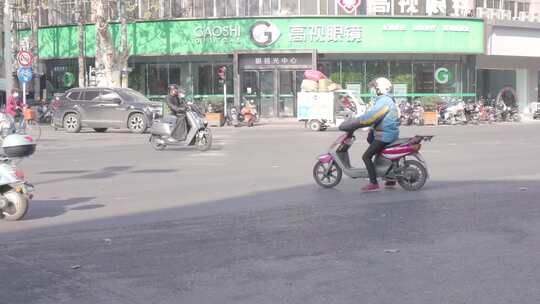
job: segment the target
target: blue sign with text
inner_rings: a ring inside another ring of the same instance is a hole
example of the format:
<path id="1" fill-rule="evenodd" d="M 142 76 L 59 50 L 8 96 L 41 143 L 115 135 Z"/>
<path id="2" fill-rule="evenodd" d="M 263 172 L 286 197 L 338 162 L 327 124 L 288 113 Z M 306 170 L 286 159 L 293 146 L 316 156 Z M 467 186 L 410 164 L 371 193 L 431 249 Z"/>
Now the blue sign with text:
<path id="1" fill-rule="evenodd" d="M 32 80 L 33 75 L 33 71 L 31 67 L 21 67 L 18 69 L 18 73 L 17 73 L 19 81 L 26 83 Z"/>

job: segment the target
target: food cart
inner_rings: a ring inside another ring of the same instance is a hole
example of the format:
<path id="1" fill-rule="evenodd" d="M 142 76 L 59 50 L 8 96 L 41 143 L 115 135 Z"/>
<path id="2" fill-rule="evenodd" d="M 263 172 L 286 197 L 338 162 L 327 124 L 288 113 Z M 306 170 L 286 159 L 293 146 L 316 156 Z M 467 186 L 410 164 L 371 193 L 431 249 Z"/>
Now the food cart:
<path id="1" fill-rule="evenodd" d="M 355 91 L 349 90 L 339 90 L 330 92 L 298 92 L 297 109 L 298 120 L 304 122 L 305 126 L 314 131 L 324 131 L 330 127 L 337 127 L 344 121 L 350 118 L 360 116 L 366 112 L 367 106 L 360 97 L 355 94 Z"/>

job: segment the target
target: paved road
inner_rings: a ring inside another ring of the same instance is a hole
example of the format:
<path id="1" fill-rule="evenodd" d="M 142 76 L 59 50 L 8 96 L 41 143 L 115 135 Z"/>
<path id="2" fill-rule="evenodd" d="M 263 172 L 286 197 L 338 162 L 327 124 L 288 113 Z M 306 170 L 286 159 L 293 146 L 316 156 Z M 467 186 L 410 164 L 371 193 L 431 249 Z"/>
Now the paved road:
<path id="1" fill-rule="evenodd" d="M 431 179 L 422 191 L 387 190 L 363 195 L 359 190 L 364 181 L 346 180 L 334 190 L 318 189 L 310 176 L 316 154 L 323 153 L 338 132 L 315 133 L 291 126 L 215 130 L 215 149 L 206 153 L 177 148 L 159 152 L 152 150 L 145 136 L 124 133 L 84 134 L 44 133 L 37 153 L 20 164 L 37 189 L 37 197 L 24 221 L 14 223 L 0 222 L 0 274 L 0 303 L 380 303 L 539 303 L 540 297 L 539 280 L 540 220 L 539 187 L 540 124 L 507 124 L 472 127 L 402 128 L 402 135 L 436 134 L 434 141 L 423 146 L 423 152 L 430 165 Z M 360 140 L 352 153 L 359 156 L 365 146 Z M 352 163 L 361 163 L 358 156 Z"/>

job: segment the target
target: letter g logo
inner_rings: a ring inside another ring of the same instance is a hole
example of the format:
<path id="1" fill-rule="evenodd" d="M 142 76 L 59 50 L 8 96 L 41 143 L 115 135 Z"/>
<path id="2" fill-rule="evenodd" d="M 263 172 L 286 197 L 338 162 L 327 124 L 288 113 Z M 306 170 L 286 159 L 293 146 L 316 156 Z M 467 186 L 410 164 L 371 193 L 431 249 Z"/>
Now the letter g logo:
<path id="1" fill-rule="evenodd" d="M 254 43 L 259 46 L 264 47 L 268 46 L 272 44 L 277 41 L 280 36 L 280 32 L 278 28 L 270 22 L 264 21 L 259 21 L 254 24 L 251 28 L 251 38 Z"/>

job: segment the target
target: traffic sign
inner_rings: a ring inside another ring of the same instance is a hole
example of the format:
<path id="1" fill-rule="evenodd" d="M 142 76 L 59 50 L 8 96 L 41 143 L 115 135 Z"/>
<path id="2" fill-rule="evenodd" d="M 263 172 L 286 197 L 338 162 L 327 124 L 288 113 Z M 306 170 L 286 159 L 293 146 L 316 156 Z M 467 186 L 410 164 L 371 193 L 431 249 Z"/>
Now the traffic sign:
<path id="1" fill-rule="evenodd" d="M 33 72 L 32 68 L 30 67 L 20 67 L 17 73 L 19 81 L 26 83 L 32 80 Z"/>
<path id="2" fill-rule="evenodd" d="M 26 51 L 19 51 L 17 55 L 17 59 L 18 61 L 21 66 L 26 67 L 32 66 L 34 58 L 32 54 L 30 52 Z"/>

